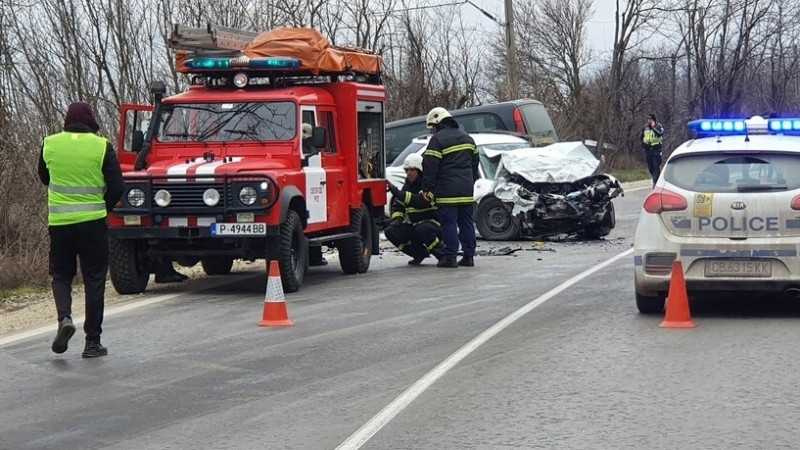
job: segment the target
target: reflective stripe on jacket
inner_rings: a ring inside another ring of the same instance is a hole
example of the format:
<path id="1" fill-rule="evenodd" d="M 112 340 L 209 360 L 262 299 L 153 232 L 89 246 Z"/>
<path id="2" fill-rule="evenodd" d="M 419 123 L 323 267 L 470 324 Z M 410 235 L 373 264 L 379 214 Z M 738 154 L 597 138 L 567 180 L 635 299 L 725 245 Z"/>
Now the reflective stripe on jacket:
<path id="1" fill-rule="evenodd" d="M 457 125 L 454 121 L 442 122 L 442 127 L 431 138 L 423 155 L 423 182 L 422 190 L 433 194 L 435 203 L 440 206 L 445 205 L 460 205 L 473 203 L 473 191 L 474 183 L 479 177 L 478 167 L 479 161 L 478 151 L 473 139 L 469 135 L 458 129 Z"/>
<path id="2" fill-rule="evenodd" d="M 429 220 L 435 221 L 439 225 L 438 218 L 437 208 L 426 200 L 420 193 L 422 184 L 420 179 L 412 183 L 410 180 L 406 179 L 401 191 L 399 198 L 393 198 L 391 205 L 391 219 L 404 218 L 407 222 L 415 225 L 421 222 Z"/>
<path id="3" fill-rule="evenodd" d="M 50 176 L 48 188 L 48 224 L 55 226 L 79 223 L 105 218 L 107 214 L 104 198 L 106 184 L 102 169 L 108 141 L 104 138 L 91 133 L 80 133 L 64 131 L 45 138 L 43 148 L 43 158 Z"/>

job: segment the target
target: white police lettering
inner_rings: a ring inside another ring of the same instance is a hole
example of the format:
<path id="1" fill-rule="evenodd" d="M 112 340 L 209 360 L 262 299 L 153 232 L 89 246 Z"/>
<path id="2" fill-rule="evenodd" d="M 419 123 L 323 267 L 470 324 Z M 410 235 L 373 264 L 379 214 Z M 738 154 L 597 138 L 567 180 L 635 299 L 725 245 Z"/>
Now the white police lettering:
<path id="1" fill-rule="evenodd" d="M 779 217 L 714 217 L 712 218 L 698 218 L 698 224 L 699 230 L 703 231 L 710 228 L 716 231 L 779 231 Z"/>

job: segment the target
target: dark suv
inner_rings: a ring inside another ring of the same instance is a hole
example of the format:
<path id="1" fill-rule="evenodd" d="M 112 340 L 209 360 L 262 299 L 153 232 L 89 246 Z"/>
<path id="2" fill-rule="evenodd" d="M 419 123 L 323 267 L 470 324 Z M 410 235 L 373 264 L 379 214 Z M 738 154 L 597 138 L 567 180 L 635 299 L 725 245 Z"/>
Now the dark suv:
<path id="1" fill-rule="evenodd" d="M 552 121 L 542 102 L 530 99 L 520 99 L 509 101 L 449 111 L 463 130 L 469 133 L 504 130 L 513 131 L 542 139 L 543 144 L 558 142 L 558 139 Z M 426 115 L 414 117 L 390 122 L 385 125 L 387 158 L 387 165 L 391 163 L 415 137 L 431 133 L 426 124 Z"/>

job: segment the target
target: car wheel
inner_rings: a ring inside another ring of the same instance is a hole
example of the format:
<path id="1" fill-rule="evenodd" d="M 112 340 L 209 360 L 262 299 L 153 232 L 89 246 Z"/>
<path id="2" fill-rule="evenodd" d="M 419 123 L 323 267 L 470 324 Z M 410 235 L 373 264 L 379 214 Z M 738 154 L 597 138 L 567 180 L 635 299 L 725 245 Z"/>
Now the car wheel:
<path id="1" fill-rule="evenodd" d="M 599 222 L 586 226 L 584 231 L 587 238 L 592 239 L 599 239 L 609 234 L 615 226 L 615 211 L 613 203 L 608 203 L 603 218 Z"/>
<path id="2" fill-rule="evenodd" d="M 665 306 L 666 294 L 658 294 L 655 296 L 645 296 L 635 293 L 636 304 L 640 313 L 645 314 L 659 314 L 663 312 Z"/>
<path id="3" fill-rule="evenodd" d="M 512 240 L 518 238 L 520 227 L 520 223 L 519 219 L 511 214 L 512 208 L 495 197 L 486 197 L 479 202 L 476 212 L 476 226 L 481 236 L 487 240 L 497 241 Z"/>

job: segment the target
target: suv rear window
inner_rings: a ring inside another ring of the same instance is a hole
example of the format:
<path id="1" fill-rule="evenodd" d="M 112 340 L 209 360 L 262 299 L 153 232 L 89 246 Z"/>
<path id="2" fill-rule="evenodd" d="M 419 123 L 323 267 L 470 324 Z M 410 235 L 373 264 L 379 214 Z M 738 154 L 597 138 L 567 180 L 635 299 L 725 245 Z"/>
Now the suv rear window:
<path id="1" fill-rule="evenodd" d="M 700 154 L 688 155 L 674 158 L 666 165 L 664 174 L 665 180 L 681 188 L 693 191 L 727 193 L 778 190 L 792 190 L 800 188 L 800 154 L 753 152 L 754 153 Z"/>
<path id="2" fill-rule="evenodd" d="M 549 137 L 558 140 L 551 118 L 542 104 L 526 104 L 519 107 L 522 114 L 527 132 L 529 134 L 541 137 Z"/>

